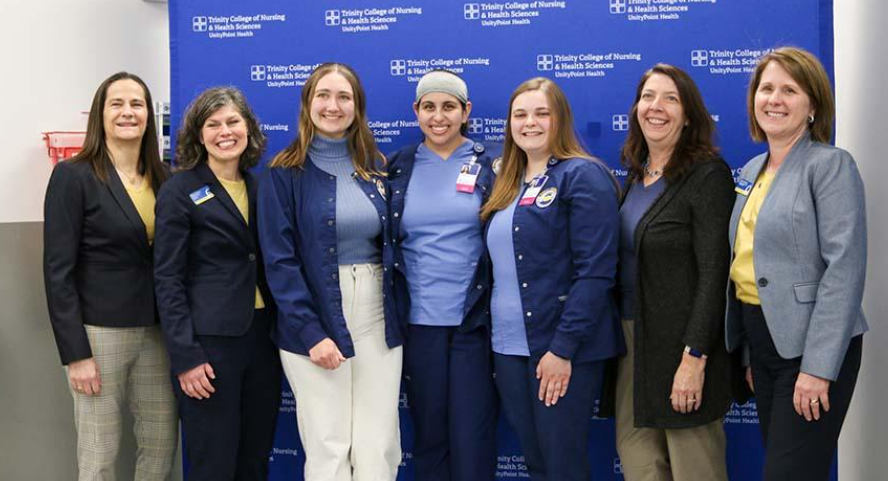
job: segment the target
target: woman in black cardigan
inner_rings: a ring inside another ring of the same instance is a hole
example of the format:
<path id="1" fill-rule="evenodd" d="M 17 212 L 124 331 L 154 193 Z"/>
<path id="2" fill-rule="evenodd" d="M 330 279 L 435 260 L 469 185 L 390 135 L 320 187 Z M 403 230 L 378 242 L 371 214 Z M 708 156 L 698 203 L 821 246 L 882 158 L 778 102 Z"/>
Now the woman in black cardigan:
<path id="1" fill-rule="evenodd" d="M 723 338 L 724 287 L 727 279 L 729 256 L 727 229 L 734 196 L 731 172 L 712 144 L 714 126 L 694 82 L 685 72 L 673 66 L 658 64 L 644 74 L 639 84 L 630 117 L 630 130 L 622 151 L 622 160 L 630 172 L 621 206 L 620 278 L 621 310 L 629 353 L 618 364 L 616 396 L 617 444 L 626 480 L 685 479 L 728 480 L 725 465 L 725 438 L 722 419 L 731 402 L 730 365 Z"/>

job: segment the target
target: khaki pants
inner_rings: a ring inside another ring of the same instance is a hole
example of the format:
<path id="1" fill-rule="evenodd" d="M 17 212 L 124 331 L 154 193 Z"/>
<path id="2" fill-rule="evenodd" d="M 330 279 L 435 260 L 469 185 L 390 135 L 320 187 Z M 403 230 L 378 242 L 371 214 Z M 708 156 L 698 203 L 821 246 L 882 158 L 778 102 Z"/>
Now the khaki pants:
<path id="1" fill-rule="evenodd" d="M 117 328 L 85 325 L 93 355 L 99 368 L 102 384 L 100 395 L 90 396 L 71 390 L 74 403 L 79 481 L 115 480 L 115 462 L 122 435 L 122 411 L 127 405 L 134 418 L 134 432 L 137 445 L 137 457 L 134 477 L 136 481 L 169 480 L 177 446 L 178 426 L 176 403 L 171 386 L 169 362 L 159 326 Z"/>
<path id="2" fill-rule="evenodd" d="M 307 356 L 281 351 L 282 363 L 296 400 L 296 411 L 299 433 L 306 454 L 305 481 L 395 481 L 401 460 L 399 421 L 399 393 L 402 364 L 402 348 L 389 349 L 386 344 L 382 291 L 382 267 L 378 265 L 340 265 L 339 274 L 343 313 L 353 341 L 356 355 L 332 371 L 314 365 Z"/>
<path id="3" fill-rule="evenodd" d="M 621 460 L 624 478 L 628 481 L 727 481 L 725 458 L 726 441 L 722 418 L 698 427 L 678 429 L 636 428 L 634 424 L 633 402 L 634 321 L 622 321 L 627 347 L 627 355 L 619 360 L 616 393 L 616 426 L 617 448 Z"/>

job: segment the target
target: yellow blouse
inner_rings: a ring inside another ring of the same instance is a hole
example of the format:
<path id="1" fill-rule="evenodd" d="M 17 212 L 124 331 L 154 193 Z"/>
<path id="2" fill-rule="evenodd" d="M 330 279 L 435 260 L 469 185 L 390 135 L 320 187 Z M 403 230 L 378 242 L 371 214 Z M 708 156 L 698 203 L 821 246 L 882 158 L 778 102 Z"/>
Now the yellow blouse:
<path id="1" fill-rule="evenodd" d="M 145 226 L 149 244 L 153 244 L 155 229 L 155 193 L 145 178 L 139 187 L 131 187 L 127 182 L 123 182 L 126 191 L 133 203 Z"/>
<path id="2" fill-rule="evenodd" d="M 234 202 L 240 212 L 249 225 L 249 201 L 245 180 L 235 181 L 229 181 L 219 178 L 220 183 L 222 184 L 228 194 Z M 264 300 L 257 286 L 255 296 L 255 309 L 261 309 L 265 308 Z"/>
<path id="3" fill-rule="evenodd" d="M 761 304 L 758 293 L 753 259 L 754 245 L 754 233 L 758 215 L 764 200 L 775 176 L 775 172 L 768 172 L 766 167 L 759 176 L 751 191 L 741 214 L 737 229 L 734 247 L 734 258 L 730 271 L 730 277 L 735 285 L 737 299 L 746 304 L 757 305 Z"/>

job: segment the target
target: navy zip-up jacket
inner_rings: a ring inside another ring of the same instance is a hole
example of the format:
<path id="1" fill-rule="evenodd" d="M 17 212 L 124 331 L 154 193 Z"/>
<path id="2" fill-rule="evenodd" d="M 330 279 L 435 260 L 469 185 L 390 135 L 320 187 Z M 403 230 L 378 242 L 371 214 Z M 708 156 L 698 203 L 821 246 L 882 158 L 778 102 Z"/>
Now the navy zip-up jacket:
<path id="1" fill-rule="evenodd" d="M 548 351 L 575 363 L 603 360 L 625 352 L 625 344 L 613 293 L 618 259 L 619 219 L 616 184 L 603 164 L 585 159 L 574 158 L 564 160 L 552 159 L 547 172 L 548 178 L 534 204 L 516 207 L 512 224 L 515 259 L 529 350 L 532 358 L 539 358 Z"/>
<path id="2" fill-rule="evenodd" d="M 342 299 L 338 276 L 339 271 L 336 228 L 336 177 L 322 171 L 307 158 L 302 168 L 269 168 L 262 175 L 258 202 L 259 238 L 263 251 L 269 288 L 278 307 L 278 323 L 273 338 L 279 349 L 308 356 L 308 350 L 326 337 L 332 339 L 344 356 L 351 359 L 355 354 L 353 342 L 347 327 L 341 305 Z M 392 293 L 392 253 L 386 201 L 386 180 L 377 176 L 368 181 L 356 176 L 358 184 L 374 206 L 382 224 L 382 233 L 377 241 L 382 253 L 384 271 L 383 288 L 386 342 L 389 348 L 401 346 L 402 338 Z"/>
<path id="3" fill-rule="evenodd" d="M 390 156 L 388 166 L 388 178 L 391 197 L 389 202 L 392 226 L 394 261 L 394 286 L 398 317 L 402 323 L 402 329 L 408 323 L 411 304 L 407 282 L 403 252 L 400 246 L 405 236 L 401 229 L 401 221 L 405 206 L 405 197 L 412 173 L 419 144 L 403 148 Z M 462 332 L 468 332 L 481 326 L 487 326 L 489 322 L 489 291 L 490 283 L 488 271 L 489 267 L 486 251 L 482 249 L 472 281 L 466 295 L 463 320 L 459 328 Z M 475 142 L 473 149 L 477 157 L 476 161 L 482 168 L 476 179 L 476 187 L 482 194 L 482 206 L 489 196 L 494 178 L 491 159 L 483 145 Z"/>

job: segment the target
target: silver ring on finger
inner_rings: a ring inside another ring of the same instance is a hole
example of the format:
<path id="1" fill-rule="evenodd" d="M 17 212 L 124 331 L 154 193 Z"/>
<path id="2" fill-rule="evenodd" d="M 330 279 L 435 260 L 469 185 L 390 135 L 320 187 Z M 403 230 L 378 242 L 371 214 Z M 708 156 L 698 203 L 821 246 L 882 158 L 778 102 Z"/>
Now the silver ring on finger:
<path id="1" fill-rule="evenodd" d="M 819 404 L 820 402 L 820 400 L 818 399 L 810 399 L 810 405 L 815 406 Z"/>

